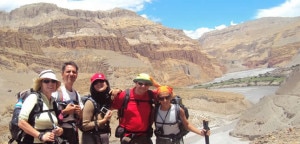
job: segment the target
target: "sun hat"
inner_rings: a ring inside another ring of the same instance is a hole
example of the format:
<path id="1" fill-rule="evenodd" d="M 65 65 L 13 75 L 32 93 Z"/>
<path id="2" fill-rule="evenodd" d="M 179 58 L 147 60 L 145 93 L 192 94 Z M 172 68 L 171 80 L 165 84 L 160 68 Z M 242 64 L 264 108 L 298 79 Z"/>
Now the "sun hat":
<path id="1" fill-rule="evenodd" d="M 137 74 L 139 75 L 132 81 L 136 83 L 137 82 L 142 81 L 147 83 L 151 85 L 153 84 L 151 80 L 151 78 L 148 74 L 144 73 L 139 73 L 141 74 Z"/>
<path id="2" fill-rule="evenodd" d="M 97 80 L 105 80 L 106 81 L 107 80 L 104 74 L 102 73 L 95 73 L 91 78 L 90 80 L 91 82 L 92 83 Z"/>
<path id="3" fill-rule="evenodd" d="M 54 72 L 52 71 L 54 70 L 49 69 L 48 70 L 44 70 L 41 72 L 40 73 L 38 76 L 38 78 L 34 79 L 34 85 L 33 87 L 35 91 L 39 90 L 41 87 L 41 82 L 42 80 L 47 78 L 49 79 L 56 80 L 57 82 L 57 88 L 59 88 L 61 84 L 61 83 L 57 78 Z"/>
<path id="4" fill-rule="evenodd" d="M 169 86 L 161 86 L 157 88 L 157 94 L 160 95 L 172 95 L 173 93 L 173 88 Z"/>
<path id="5" fill-rule="evenodd" d="M 47 78 L 52 79 L 58 81 L 59 81 L 56 76 L 54 72 L 51 70 L 45 70 L 41 72 L 40 71 L 39 78 L 39 79 L 43 79 Z"/>

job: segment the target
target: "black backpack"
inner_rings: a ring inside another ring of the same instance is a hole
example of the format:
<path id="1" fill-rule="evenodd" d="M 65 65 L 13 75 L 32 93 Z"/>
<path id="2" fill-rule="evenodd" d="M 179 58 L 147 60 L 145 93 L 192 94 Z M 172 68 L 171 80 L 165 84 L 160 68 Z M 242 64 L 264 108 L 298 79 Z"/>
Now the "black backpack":
<path id="1" fill-rule="evenodd" d="M 180 108 L 182 108 L 184 110 L 186 118 L 188 119 L 189 118 L 189 114 L 188 109 L 184 104 L 183 106 L 182 99 L 180 96 L 175 96 L 171 101 L 172 104 L 175 104 L 176 116 L 176 123 L 178 123 L 180 131 L 175 137 L 173 136 L 171 136 L 171 138 L 176 139 L 181 139 L 181 138 L 189 133 L 189 131 L 185 129 L 185 128 L 180 117 Z M 156 105 L 155 110 L 155 125 L 157 124 L 156 119 L 158 111 L 159 105 Z M 154 132 L 156 136 L 166 136 L 161 133 L 161 131 L 159 131 L 155 130 Z M 162 122 L 161 124 L 163 124 Z"/>
<path id="2" fill-rule="evenodd" d="M 41 113 L 43 109 L 43 103 L 41 99 L 41 95 L 37 92 L 34 92 L 32 88 L 17 93 L 16 95 L 18 102 L 17 102 L 13 111 L 13 115 L 11 120 L 9 123 L 9 129 L 11 134 L 11 138 L 8 143 L 12 143 L 14 141 L 21 142 L 25 136 L 29 138 L 27 139 L 32 139 L 33 141 L 33 137 L 26 135 L 24 131 L 18 127 L 18 117 L 22 107 L 22 105 L 26 98 L 31 94 L 36 94 L 38 95 L 38 99 L 37 102 L 34 107 L 29 116 L 28 123 L 33 126 L 35 117 Z"/>

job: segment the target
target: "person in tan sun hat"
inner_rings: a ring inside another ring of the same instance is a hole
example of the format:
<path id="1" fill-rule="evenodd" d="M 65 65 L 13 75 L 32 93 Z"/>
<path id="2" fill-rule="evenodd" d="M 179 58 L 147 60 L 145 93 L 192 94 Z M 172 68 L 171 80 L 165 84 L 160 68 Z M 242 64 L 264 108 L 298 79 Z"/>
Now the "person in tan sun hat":
<path id="1" fill-rule="evenodd" d="M 22 108 L 19 115 L 19 119 L 18 126 L 27 134 L 24 138 L 23 143 L 29 144 L 33 143 L 37 143 L 54 142 L 56 137 L 62 135 L 63 129 L 60 127 L 53 128 L 53 124 L 56 125 L 58 124 L 58 120 L 54 111 L 51 111 L 51 109 L 54 109 L 54 105 L 56 105 L 54 98 L 50 95 L 57 90 L 61 83 L 56 77 L 56 76 L 52 70 L 43 70 L 39 75 L 34 81 L 33 90 L 37 93 L 33 93 L 28 96 L 23 103 Z M 35 107 L 38 102 L 39 96 L 43 104 L 42 108 L 43 112 L 38 115 L 34 117 L 34 125 L 30 124 L 29 121 L 31 118 L 29 117 L 31 113 Z"/>
<path id="2" fill-rule="evenodd" d="M 127 89 L 114 98 L 112 106 L 113 109 L 118 109 L 119 126 L 117 127 L 115 135 L 116 137 L 120 138 L 121 144 L 153 144 L 151 139 L 153 132 L 152 128 L 153 120 L 153 104 L 154 98 L 156 94 L 154 90 L 149 90 L 150 86 L 160 86 L 149 74 L 143 73 L 139 73 L 133 80 L 135 86 L 131 89 Z"/>
<path id="3" fill-rule="evenodd" d="M 176 109 L 175 104 L 172 104 L 171 101 L 174 97 L 173 88 L 169 86 L 161 86 L 157 88 L 157 93 L 158 97 L 157 98 L 160 104 L 159 104 L 157 109 L 155 112 L 155 131 L 154 131 L 156 135 L 156 144 L 183 144 L 183 137 L 179 136 L 179 139 L 175 136 L 180 133 L 179 122 L 177 119 L 177 113 L 178 113 Z M 187 119 L 185 115 L 185 112 L 183 108 L 179 107 L 179 113 L 180 119 L 186 130 L 188 130 L 193 132 L 201 136 L 210 135 L 210 131 L 207 131 L 203 129 L 201 130 L 198 129 L 190 123 Z"/>

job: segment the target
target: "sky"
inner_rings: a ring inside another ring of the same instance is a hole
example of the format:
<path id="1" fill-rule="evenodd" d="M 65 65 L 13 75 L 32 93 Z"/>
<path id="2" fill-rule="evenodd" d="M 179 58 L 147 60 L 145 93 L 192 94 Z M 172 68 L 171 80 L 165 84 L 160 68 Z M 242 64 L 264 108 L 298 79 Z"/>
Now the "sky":
<path id="1" fill-rule="evenodd" d="M 222 29 L 232 25 L 234 25 L 264 17 L 295 17 L 300 16 L 300 0 L 0 0 L 0 11 L 4 11 L 8 12 L 23 5 L 40 2 L 44 2 L 56 4 L 57 6 L 69 9 L 78 9 L 95 11 L 102 10 L 109 10 L 117 7 L 131 10 L 144 17 L 150 20 L 161 24 L 166 27 L 183 30 L 187 36 L 196 39 L 202 36 L 206 32 Z"/>

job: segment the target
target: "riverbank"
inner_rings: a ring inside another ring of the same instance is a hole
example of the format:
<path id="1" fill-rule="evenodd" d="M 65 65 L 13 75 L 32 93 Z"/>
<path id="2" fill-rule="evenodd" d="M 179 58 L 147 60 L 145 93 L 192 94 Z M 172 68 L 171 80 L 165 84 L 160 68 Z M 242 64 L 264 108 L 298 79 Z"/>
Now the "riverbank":
<path id="1" fill-rule="evenodd" d="M 236 125 L 237 121 L 239 120 L 238 118 L 231 121 L 228 121 L 228 117 L 225 116 L 223 119 L 224 123 L 220 126 L 212 128 L 211 131 L 212 133 L 210 137 L 210 143 L 215 144 L 220 144 L 218 143 L 227 144 L 249 144 L 251 141 L 234 137 L 229 135 L 230 131 L 232 131 Z M 277 86 L 264 86 L 258 87 L 260 86 L 257 86 L 253 87 L 241 87 L 229 88 L 211 89 L 215 91 L 226 92 L 232 92 L 241 94 L 245 96 L 245 98 L 255 104 L 259 102 L 260 98 L 274 94 L 279 87 Z M 204 137 L 202 137 L 193 133 L 189 133 L 185 139 L 185 143 L 191 144 L 195 144 L 204 143 L 205 141 Z M 203 127 L 199 127 L 200 130 Z"/>

